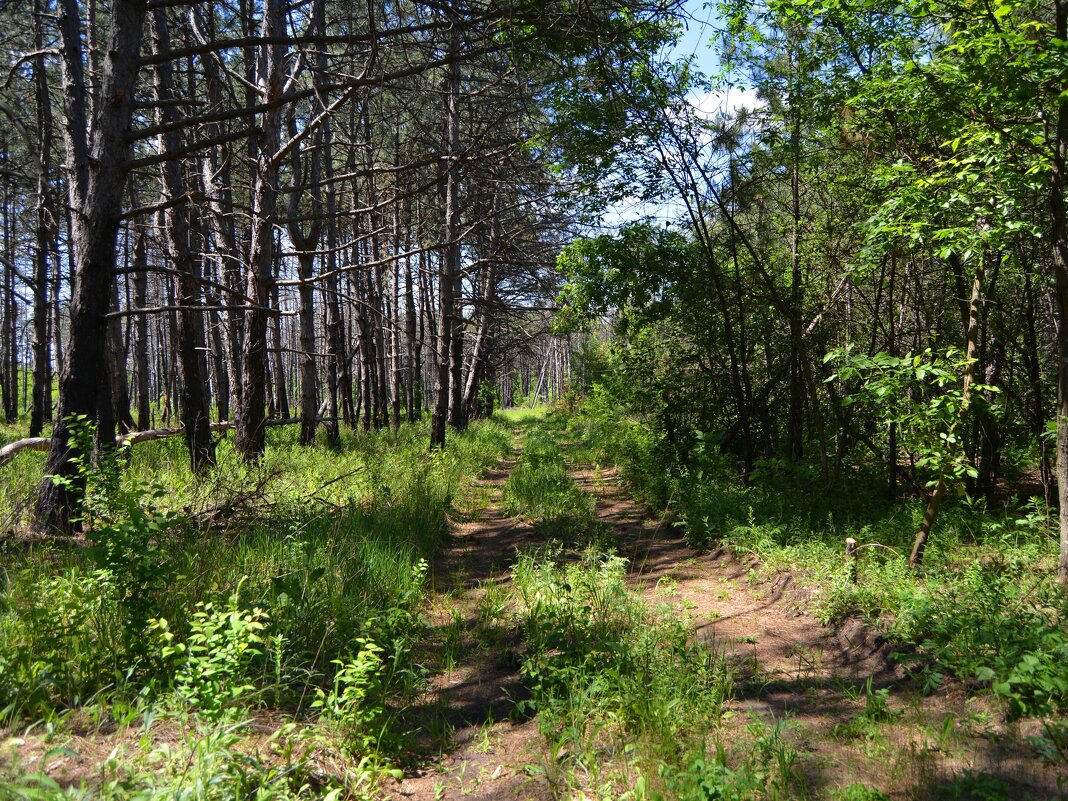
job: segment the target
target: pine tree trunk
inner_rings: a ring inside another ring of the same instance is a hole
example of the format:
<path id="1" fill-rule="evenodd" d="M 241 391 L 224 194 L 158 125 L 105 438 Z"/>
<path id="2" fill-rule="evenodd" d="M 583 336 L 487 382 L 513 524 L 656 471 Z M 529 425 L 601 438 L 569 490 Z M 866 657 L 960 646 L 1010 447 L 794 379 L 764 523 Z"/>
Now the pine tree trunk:
<path id="1" fill-rule="evenodd" d="M 411 259 L 409 256 L 405 261 L 404 269 L 405 277 L 405 327 L 406 349 L 406 406 L 407 418 L 409 422 L 414 421 L 421 411 L 421 392 L 417 403 L 417 388 L 422 380 L 419 374 L 420 366 L 415 357 L 417 316 L 414 295 Z"/>
<path id="2" fill-rule="evenodd" d="M 274 263 L 274 221 L 276 208 L 278 164 L 274 157 L 279 144 L 282 110 L 277 106 L 264 112 L 260 120 L 258 146 L 254 161 L 255 172 L 252 192 L 249 266 L 246 296 L 250 301 L 245 314 L 242 348 L 242 387 L 235 433 L 235 448 L 247 460 L 257 459 L 264 453 L 266 442 L 265 420 L 267 381 L 267 327 Z M 276 98 L 282 93 L 282 73 L 285 49 L 279 41 L 285 32 L 283 0 L 265 0 L 261 34 L 269 43 L 264 45 L 264 68 L 258 84 L 262 101 Z"/>
<path id="3" fill-rule="evenodd" d="M 51 412 L 52 396 L 52 357 L 49 333 L 50 308 L 49 287 L 49 255 L 58 251 L 56 223 L 58 212 L 55 195 L 51 182 L 52 116 L 45 57 L 42 55 L 34 60 L 36 102 L 38 162 L 37 199 L 35 226 L 33 340 L 34 365 L 32 398 L 29 437 L 40 436 Z M 44 50 L 42 0 L 33 0 L 34 48 L 39 52 Z"/>
<path id="4" fill-rule="evenodd" d="M 137 87 L 137 63 L 147 2 L 143 0 L 114 0 L 101 81 L 101 96 L 109 100 L 97 110 L 91 132 L 86 125 L 86 94 L 77 0 L 62 0 L 60 28 L 64 67 L 64 98 L 71 193 L 74 262 L 76 266 L 70 306 L 70 338 L 60 375 L 58 408 L 50 448 L 35 510 L 38 523 L 56 531 L 69 532 L 85 482 L 72 460 L 70 421 L 72 415 L 84 415 L 96 424 L 98 446 L 113 447 L 114 429 L 106 354 L 107 317 L 115 267 L 115 252 L 130 145 L 126 139 Z M 52 475 L 71 480 L 66 483 L 53 482 Z"/>
<path id="5" fill-rule="evenodd" d="M 299 278 L 304 282 L 299 287 L 300 360 L 301 402 L 301 425 L 300 444 L 305 445 L 314 444 L 318 418 L 318 380 L 315 355 L 315 325 L 314 288 L 310 282 L 314 271 L 314 253 L 305 251 L 299 255 Z"/>
<path id="6" fill-rule="evenodd" d="M 148 315 L 145 313 L 139 313 L 134 317 L 135 335 L 135 381 L 137 388 L 137 429 L 142 430 L 152 429 L 150 390 Z M 147 235 L 142 231 L 138 233 L 134 246 L 134 302 L 137 309 L 144 309 L 148 304 L 148 272 Z"/>
<path id="7" fill-rule="evenodd" d="M 454 27 L 451 33 L 449 58 L 445 78 L 445 179 L 443 189 L 444 211 L 444 252 L 440 260 L 439 287 L 439 307 L 436 346 L 438 363 L 435 385 L 435 405 L 432 417 L 430 442 L 432 447 L 444 447 L 446 422 L 457 428 L 462 400 L 462 340 L 456 344 L 453 339 L 462 333 L 457 294 L 461 265 L 459 205 L 459 174 L 460 130 L 459 108 L 460 74 L 456 53 L 458 46 L 458 34 Z"/>
<path id="8" fill-rule="evenodd" d="M 328 347 L 327 364 L 327 419 L 326 428 L 328 441 L 334 446 L 340 444 L 340 431 L 339 418 L 342 413 L 339 402 L 341 375 L 345 373 L 346 353 L 344 342 L 339 291 L 337 254 L 338 238 L 336 216 L 336 194 L 332 182 L 328 185 L 326 205 L 327 215 L 327 276 L 325 288 L 327 343 Z M 324 134 L 326 176 L 329 181 L 333 175 L 330 147 L 331 137 L 328 129 Z"/>
<path id="9" fill-rule="evenodd" d="M 122 434 L 134 430 L 134 423 L 130 410 L 129 383 L 127 373 L 127 353 L 121 320 L 117 317 L 113 317 L 108 320 L 107 333 L 107 353 L 114 419 Z M 119 290 L 117 275 L 113 281 L 111 309 L 114 313 L 119 310 L 118 300 Z"/>
<path id="10" fill-rule="evenodd" d="M 191 467 L 195 473 L 216 466 L 215 451 L 210 428 L 210 404 L 206 390 L 207 383 L 201 356 L 205 348 L 200 313 L 194 309 L 199 304 L 200 290 L 197 264 L 192 252 L 191 232 L 187 203 L 172 204 L 164 213 L 165 231 L 171 263 L 177 275 L 177 298 L 180 309 L 177 316 L 177 358 L 180 375 L 180 410 Z M 156 66 L 156 96 L 160 103 L 159 121 L 164 124 L 176 121 L 174 106 L 169 103 L 176 96 L 170 61 L 165 61 Z M 169 158 L 160 165 L 166 202 L 175 201 L 189 194 L 177 158 Z M 165 11 L 157 7 L 152 16 L 155 53 L 166 54 L 171 51 Z M 180 133 L 176 130 L 160 135 L 159 147 L 162 154 L 176 153 L 180 146 Z"/>
<path id="11" fill-rule="evenodd" d="M 400 249 L 401 245 L 399 201 L 395 197 L 393 215 L 393 255 L 391 275 L 391 294 L 390 298 L 388 340 L 390 344 L 390 424 L 393 431 L 398 431 L 400 424 L 400 407 L 402 379 L 401 348 L 399 301 L 400 303 Z M 399 151 L 399 133 L 395 143 L 395 150 Z M 397 151 L 395 161 L 399 161 L 399 153 Z M 396 187 L 395 194 L 400 194 Z"/>

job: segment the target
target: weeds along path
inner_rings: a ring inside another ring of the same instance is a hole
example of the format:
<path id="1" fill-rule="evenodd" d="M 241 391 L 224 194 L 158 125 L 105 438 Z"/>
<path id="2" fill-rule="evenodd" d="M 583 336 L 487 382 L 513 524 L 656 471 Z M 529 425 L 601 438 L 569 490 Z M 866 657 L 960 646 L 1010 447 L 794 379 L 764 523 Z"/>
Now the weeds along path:
<path id="1" fill-rule="evenodd" d="M 433 598 L 430 613 L 435 674 L 425 702 L 413 711 L 413 724 L 420 728 L 428 764 L 405 772 L 404 779 L 385 789 L 387 798 L 438 801 L 463 798 L 472 801 L 539 801 L 550 798 L 546 787 L 525 773 L 524 767 L 537 759 L 538 731 L 534 720 L 513 720 L 515 703 L 527 697 L 518 673 L 514 634 L 496 627 L 492 606 L 504 602 L 511 568 L 518 550 L 534 543 L 533 529 L 510 519 L 502 510 L 501 491 L 515 465 L 515 458 L 504 461 L 476 482 L 467 506 L 474 509 L 467 520 L 454 521 L 451 537 L 433 569 Z"/>
<path id="2" fill-rule="evenodd" d="M 890 647 L 864 627 L 857 624 L 839 631 L 821 625 L 808 612 L 808 598 L 788 574 L 766 583 L 755 583 L 758 561 L 742 561 L 719 549 L 704 554 L 688 547 L 682 535 L 666 520 L 656 520 L 627 496 L 614 469 L 602 470 L 588 466 L 575 466 L 571 475 L 580 488 L 597 498 L 597 519 L 608 528 L 619 552 L 631 562 L 631 582 L 648 600 L 667 603 L 693 619 L 697 635 L 726 652 L 737 664 L 751 668 L 765 685 L 820 684 L 872 679 L 875 686 L 886 686 L 904 675 L 890 659 Z"/>
<path id="3" fill-rule="evenodd" d="M 988 697 L 971 695 L 961 684 L 948 683 L 935 694 L 923 695 L 892 657 L 892 647 L 856 620 L 837 628 L 821 624 L 812 613 L 813 597 L 788 574 L 762 575 L 757 559 L 739 559 L 721 549 L 705 554 L 692 550 L 669 521 L 654 519 L 627 495 L 615 470 L 572 464 L 569 474 L 580 488 L 595 497 L 600 534 L 630 561 L 629 583 L 651 603 L 668 604 L 676 614 L 689 619 L 698 637 L 725 655 L 738 671 L 724 726 L 742 732 L 754 715 L 769 723 L 788 720 L 787 739 L 798 754 L 798 766 L 810 798 L 935 799 L 1065 798 L 1052 770 L 1037 760 L 1027 738 L 1042 731 L 1037 721 L 1011 722 Z M 882 794 L 864 795 L 859 789 L 877 787 Z"/>
<path id="4" fill-rule="evenodd" d="M 515 718 L 516 704 L 531 697 L 519 674 L 519 665 L 533 653 L 524 639 L 511 575 L 519 553 L 539 549 L 550 538 L 565 538 L 565 548 L 593 540 L 615 550 L 629 561 L 628 586 L 649 603 L 668 606 L 710 649 L 724 653 L 736 676 L 722 715 L 708 718 L 708 736 L 723 747 L 730 764 L 744 764 L 754 741 L 753 718 L 789 752 L 781 790 L 738 798 L 888 801 L 892 799 L 1060 799 L 1054 774 L 1036 761 L 1026 742 L 1030 723 L 1011 724 L 988 699 L 974 697 L 957 684 L 925 697 L 902 675 L 883 641 L 858 623 L 836 629 L 822 625 L 811 612 L 813 598 L 788 575 L 765 576 L 755 561 L 740 560 L 724 552 L 695 553 L 671 523 L 656 519 L 627 496 L 615 470 L 574 464 L 565 467 L 545 432 L 525 431 L 525 457 L 517 470 L 518 454 L 483 476 L 461 506 L 475 510 L 458 522 L 433 572 L 432 630 L 425 659 L 435 675 L 424 702 L 411 711 L 409 727 L 420 732 L 423 761 L 382 791 L 383 798 L 428 800 L 541 801 L 590 797 L 586 779 L 600 775 L 617 794 L 628 785 L 612 764 L 599 765 L 595 760 L 618 758 L 597 743 L 597 722 L 576 720 L 574 731 L 563 735 L 549 722 L 545 738 L 534 720 Z M 511 475 L 507 507 L 515 510 L 517 494 L 527 493 L 523 514 L 544 522 L 533 526 L 508 517 L 502 492 Z M 569 511 L 593 517 L 585 527 L 559 527 Z M 538 482 L 529 478 L 541 457 Z"/>

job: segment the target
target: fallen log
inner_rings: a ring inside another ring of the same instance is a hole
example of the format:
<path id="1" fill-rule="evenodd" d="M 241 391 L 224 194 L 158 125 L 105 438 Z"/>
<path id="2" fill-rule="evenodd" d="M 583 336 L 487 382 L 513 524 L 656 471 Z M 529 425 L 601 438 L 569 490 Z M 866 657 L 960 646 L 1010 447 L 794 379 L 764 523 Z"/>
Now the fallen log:
<path id="1" fill-rule="evenodd" d="M 34 437 L 14 441 L 0 448 L 0 467 L 11 461 L 18 453 L 25 450 L 42 451 L 47 451 L 50 446 L 50 438 L 46 437 Z"/>
<path id="2" fill-rule="evenodd" d="M 48 451 L 51 441 L 49 437 L 33 437 L 14 441 L 0 448 L 0 468 L 13 460 L 16 455 L 23 451 Z M 184 427 L 153 429 L 116 435 L 116 444 L 120 447 L 125 444 L 135 445 L 139 443 L 158 440 L 184 434 Z M 277 426 L 301 423 L 301 418 L 287 418 L 285 419 L 271 419 L 264 422 L 268 426 Z M 234 428 L 235 424 L 230 421 L 222 421 L 209 424 L 212 432 L 223 432 Z M 330 421 L 337 418 L 321 418 L 317 422 Z"/>

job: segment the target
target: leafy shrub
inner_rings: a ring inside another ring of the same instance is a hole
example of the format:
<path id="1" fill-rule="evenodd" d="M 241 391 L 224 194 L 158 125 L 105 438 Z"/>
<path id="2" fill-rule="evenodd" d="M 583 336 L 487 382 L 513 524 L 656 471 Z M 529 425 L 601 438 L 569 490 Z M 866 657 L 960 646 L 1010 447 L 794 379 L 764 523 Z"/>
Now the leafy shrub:
<path id="1" fill-rule="evenodd" d="M 198 710 L 204 718 L 218 720 L 227 708 L 256 688 L 250 681 L 250 669 L 256 658 L 262 655 L 263 632 L 267 625 L 267 614 L 261 609 L 244 610 L 239 606 L 238 594 L 234 592 L 225 608 L 216 608 L 211 602 L 198 604 L 191 618 L 188 637 L 183 641 L 177 640 L 166 619 L 153 619 L 152 627 L 158 638 L 162 658 L 174 666 L 174 686 L 178 696 Z"/>
<path id="2" fill-rule="evenodd" d="M 669 445 L 653 428 L 629 417 L 619 401 L 601 385 L 595 385 L 581 404 L 578 418 L 581 422 L 582 435 L 604 460 L 619 466 L 622 478 L 643 501 L 655 507 L 665 506 L 677 496 L 677 477 L 680 466 L 675 458 L 678 454 Z"/>
<path id="3" fill-rule="evenodd" d="M 273 801 L 368 801 L 370 796 L 360 791 L 366 781 L 357 772 L 349 787 L 332 786 L 316 774 L 306 755 L 294 748 L 302 742 L 302 733 L 289 724 L 251 750 L 243 739 L 247 720 L 184 727 L 176 739 L 173 734 L 156 743 L 147 724 L 142 738 L 128 749 L 119 745 L 99 766 L 98 781 L 65 787 L 46 774 L 48 764 L 55 757 L 70 756 L 66 748 L 44 755 L 37 765 L 38 772 L 26 772 L 15 761 L 0 765 L 0 800 L 5 801 L 63 801 L 69 799 L 92 799 L 100 801 L 174 801 L 232 801 L 236 799 L 269 799 Z"/>
<path id="4" fill-rule="evenodd" d="M 1068 609 L 1051 581 L 1042 576 L 1029 581 L 1021 570 L 977 563 L 969 566 L 960 575 L 903 609 L 897 628 L 900 637 L 920 644 L 929 662 L 922 666 L 928 675 L 942 667 L 966 679 L 989 684 L 996 694 L 1007 699 L 1014 715 L 1045 716 L 1068 708 L 1068 634 L 1062 622 Z"/>
<path id="5" fill-rule="evenodd" d="M 666 793 L 652 793 L 653 798 L 662 801 L 665 797 L 682 801 L 783 801 L 797 797 L 792 792 L 797 754 L 783 739 L 785 724 L 781 721 L 770 727 L 754 717 L 746 727 L 745 736 L 739 738 L 737 753 L 729 754 L 721 746 L 712 753 L 701 750 L 690 754 L 677 766 L 662 761 L 659 771 Z"/>
<path id="6" fill-rule="evenodd" d="M 158 614 L 157 601 L 173 575 L 173 563 L 168 559 L 162 543 L 164 536 L 178 525 L 179 519 L 173 512 L 161 511 L 155 503 L 163 494 L 158 488 L 150 492 L 145 488 L 138 487 L 123 498 L 124 514 L 119 515 L 108 509 L 107 518 L 100 518 L 88 534 L 91 547 L 88 552 L 89 557 L 107 576 L 122 615 L 126 638 L 125 649 L 130 660 L 142 660 L 146 655 L 143 648 L 145 631 L 150 619 Z"/>
<path id="7" fill-rule="evenodd" d="M 85 571 L 81 566 L 64 567 L 54 577 L 30 567 L 10 574 L 11 585 L 0 601 L 0 717 L 34 718 L 48 715 L 55 707 L 68 707 L 83 701 L 124 676 L 125 631 L 111 574 L 100 570 Z"/>
<path id="8" fill-rule="evenodd" d="M 627 753 L 640 754 L 645 772 L 655 774 L 660 759 L 677 760 L 680 754 L 703 743 L 708 721 L 716 719 L 731 685 L 730 675 L 721 659 L 704 644 L 694 642 L 691 628 L 668 611 L 652 610 L 625 587 L 625 559 L 591 548 L 579 554 L 567 554 L 553 548 L 520 557 L 513 571 L 529 651 L 520 669 L 529 687 L 544 732 L 573 758 L 589 766 L 603 750 L 618 754 L 626 742 Z"/>
<path id="9" fill-rule="evenodd" d="M 350 750 L 357 755 L 370 753 L 380 748 L 387 726 L 383 677 L 385 666 L 382 656 L 383 650 L 371 640 L 360 638 L 354 644 L 357 648 L 356 656 L 348 660 L 335 660 L 336 670 L 331 690 L 318 689 L 313 707 L 320 710 L 324 719 L 340 729 Z"/>

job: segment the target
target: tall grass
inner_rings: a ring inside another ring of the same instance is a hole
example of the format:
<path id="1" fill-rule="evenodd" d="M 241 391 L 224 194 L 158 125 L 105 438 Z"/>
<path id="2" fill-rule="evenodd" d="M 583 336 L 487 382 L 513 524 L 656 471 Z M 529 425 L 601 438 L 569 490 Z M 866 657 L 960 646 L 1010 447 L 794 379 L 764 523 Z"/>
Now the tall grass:
<path id="1" fill-rule="evenodd" d="M 686 801 L 711 798 L 759 800 L 793 797 L 795 754 L 784 745 L 779 729 L 755 722 L 745 733 L 722 738 L 719 730 L 724 703 L 731 697 L 732 675 L 720 654 L 695 638 L 692 623 L 664 608 L 653 608 L 625 586 L 625 559 L 591 546 L 577 553 L 550 546 L 538 552 L 521 555 L 512 573 L 527 650 L 522 668 L 546 745 L 541 769 L 557 796 Z"/>
<path id="2" fill-rule="evenodd" d="M 924 509 L 920 496 L 888 501 L 879 472 L 870 468 L 845 473 L 832 487 L 824 484 L 815 465 L 770 459 L 759 462 L 745 483 L 712 444 L 699 437 L 685 464 L 679 462 L 651 426 L 624 419 L 605 392 L 594 392 L 579 414 L 559 421 L 575 436 L 580 436 L 607 461 L 620 464 L 633 489 L 643 500 L 675 510 L 690 544 L 698 549 L 722 545 L 738 553 L 756 554 L 767 572 L 784 569 L 798 573 L 813 589 L 817 612 L 826 623 L 857 615 L 878 627 L 913 656 L 909 664 L 929 689 L 937 686 L 948 672 L 1006 698 L 1016 714 L 1047 715 L 1068 712 L 1068 606 L 1055 581 L 1057 543 L 1055 519 L 1041 503 L 1029 501 L 999 511 L 965 497 L 944 504 L 920 571 L 909 570 L 906 558 Z M 846 537 L 855 538 L 861 546 L 855 577 L 844 556 Z"/>
<path id="3" fill-rule="evenodd" d="M 467 432 L 450 436 L 448 451 L 429 452 L 426 425 L 407 425 L 397 432 L 345 436 L 339 449 L 298 447 L 294 431 L 273 429 L 261 464 L 244 464 L 225 440 L 219 447 L 220 469 L 201 479 L 190 474 L 183 442 L 174 439 L 131 448 L 117 490 L 106 494 L 112 507 L 97 509 L 85 541 L 11 542 L 0 551 L 4 580 L 0 588 L 0 714 L 10 728 L 40 719 L 58 719 L 83 705 L 161 704 L 200 716 L 206 695 L 188 689 L 199 675 L 208 689 L 233 696 L 221 703 L 239 717 L 252 708 L 270 706 L 297 720 L 314 721 L 313 698 L 335 711 L 333 727 L 349 728 L 342 741 L 372 750 L 399 745 L 399 733 L 380 730 L 396 717 L 383 711 L 406 703 L 425 677 L 411 654 L 423 631 L 421 611 L 429 588 L 428 568 L 448 531 L 448 518 L 468 482 L 511 450 L 512 435 L 506 425 L 494 420 L 474 423 Z M 0 497 L 28 496 L 41 477 L 35 461 L 20 457 L 0 471 Z M 374 737 L 354 729 L 374 725 Z M 378 688 L 371 694 L 352 682 Z M 181 697 L 200 699 L 184 706 Z"/>
<path id="4" fill-rule="evenodd" d="M 502 496 L 506 512 L 510 515 L 548 523 L 577 522 L 581 524 L 590 522 L 594 515 L 594 500 L 580 489 L 571 478 L 561 451 L 552 435 L 538 425 L 529 430 L 523 441 L 523 451 L 505 485 Z"/>

